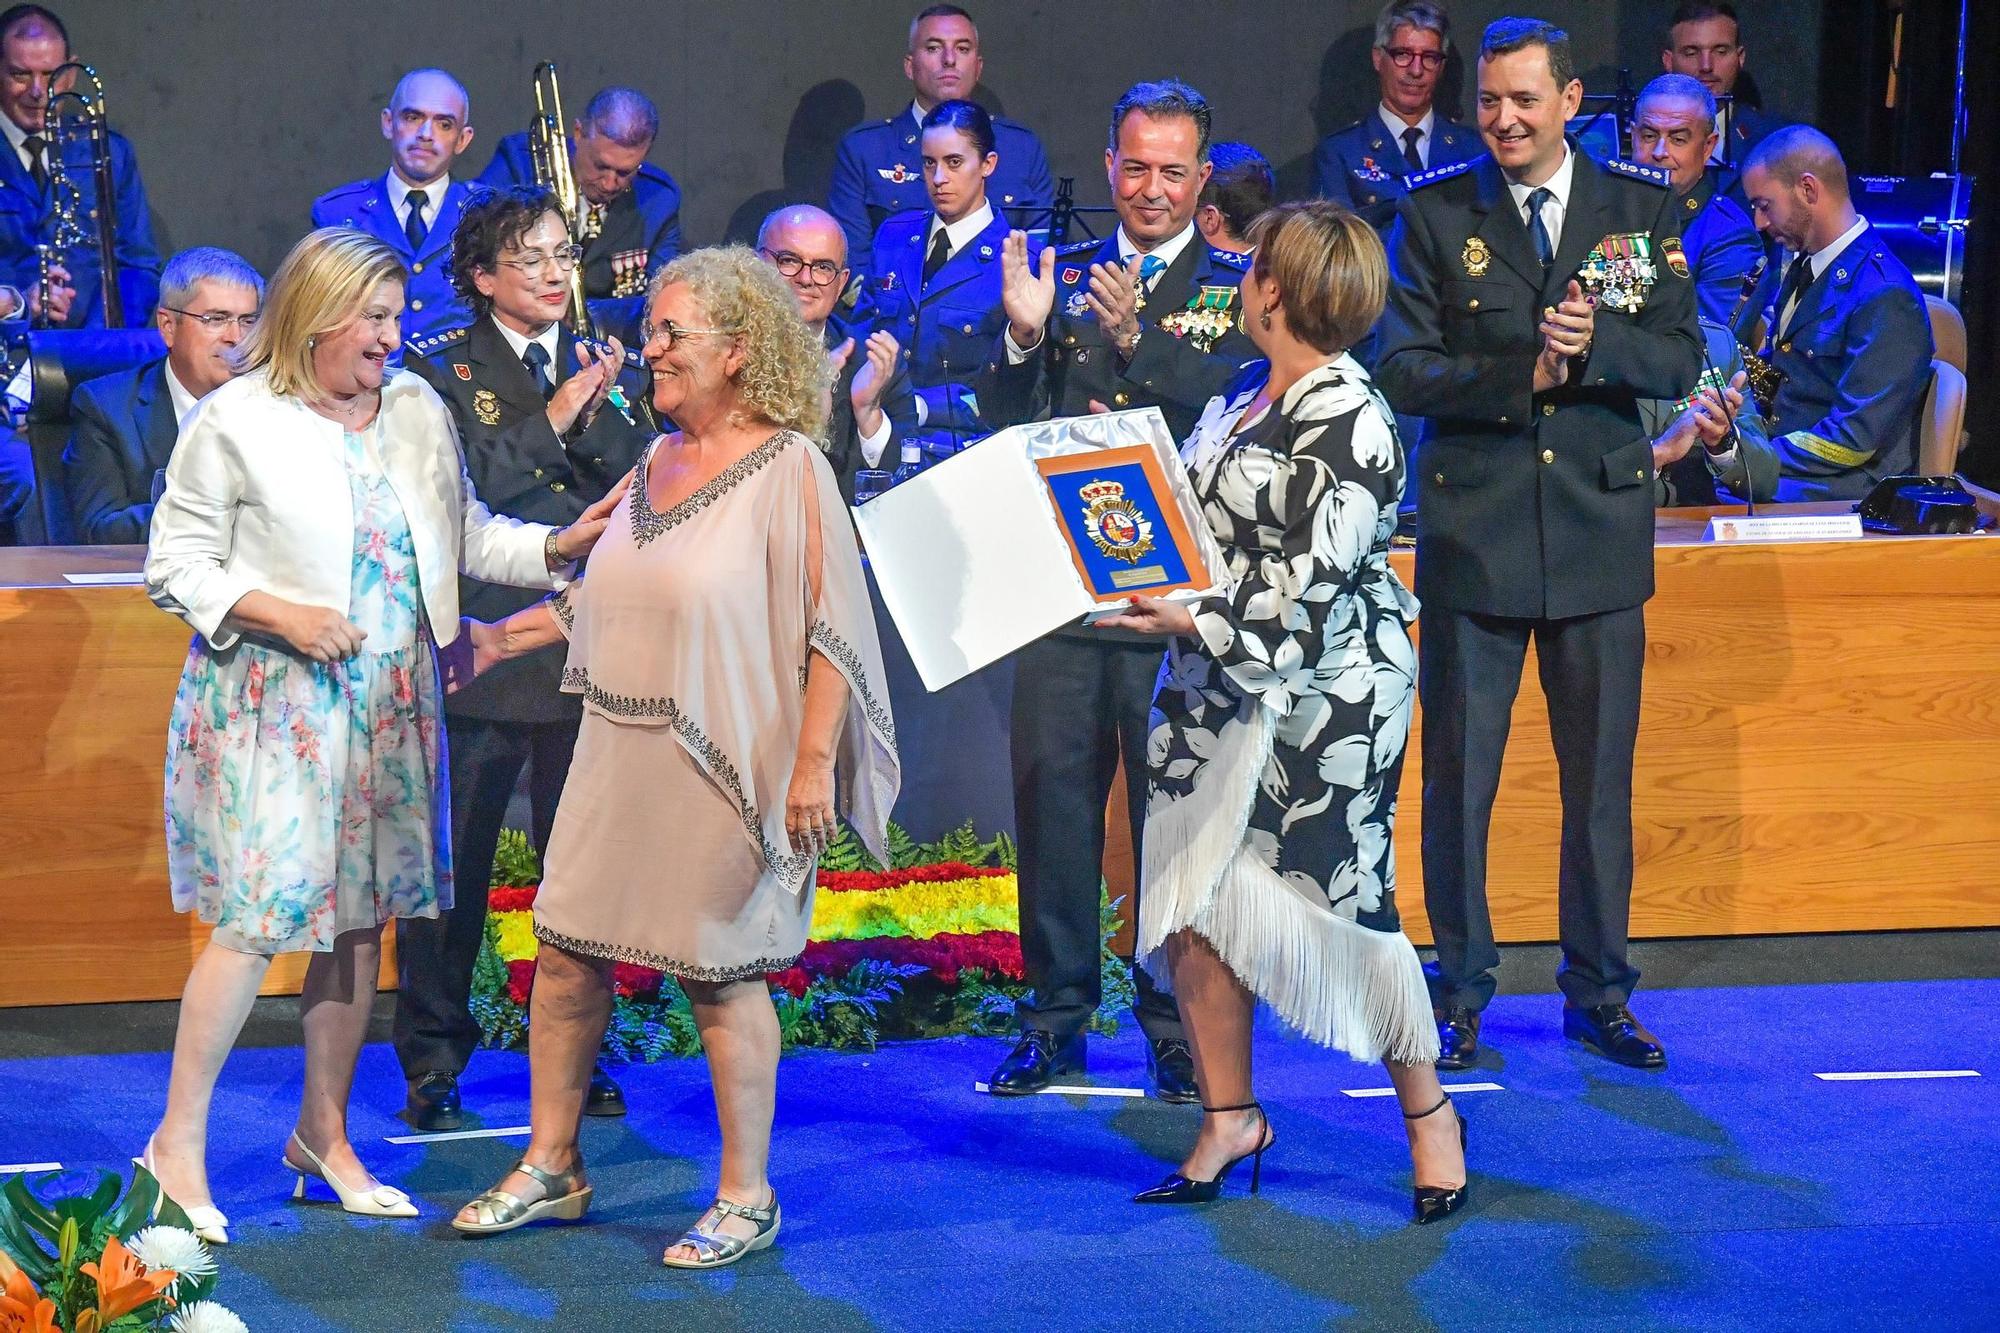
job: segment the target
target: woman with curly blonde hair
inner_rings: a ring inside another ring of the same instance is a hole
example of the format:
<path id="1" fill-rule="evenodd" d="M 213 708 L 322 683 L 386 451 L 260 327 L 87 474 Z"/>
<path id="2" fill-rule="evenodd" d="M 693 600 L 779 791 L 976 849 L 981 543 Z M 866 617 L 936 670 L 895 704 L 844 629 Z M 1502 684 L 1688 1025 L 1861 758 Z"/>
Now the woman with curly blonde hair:
<path id="1" fill-rule="evenodd" d="M 558 596 L 494 625 L 473 624 L 474 671 L 566 637 L 570 649 L 562 687 L 583 696 L 585 713 L 534 910 L 540 955 L 531 1008 L 532 1141 L 512 1174 L 461 1210 L 453 1225 L 472 1235 L 510 1230 L 541 1217 L 581 1218 L 591 1197 L 578 1144 L 579 1120 L 596 1052 L 611 1011 L 613 965 L 634 962 L 674 974 L 690 998 L 711 1074 L 723 1142 L 716 1202 L 663 1256 L 671 1267 L 720 1267 L 772 1242 L 781 1220 L 768 1166 L 780 1036 L 765 974 L 791 966 L 806 942 L 818 856 L 834 832 L 837 807 L 878 857 L 900 778 L 872 611 L 833 471 L 811 438 L 825 422 L 831 371 L 785 282 L 748 248 L 728 246 L 684 255 L 663 269 L 649 293 L 644 341 L 656 408 L 680 427 L 649 445 L 583 579 Z"/>

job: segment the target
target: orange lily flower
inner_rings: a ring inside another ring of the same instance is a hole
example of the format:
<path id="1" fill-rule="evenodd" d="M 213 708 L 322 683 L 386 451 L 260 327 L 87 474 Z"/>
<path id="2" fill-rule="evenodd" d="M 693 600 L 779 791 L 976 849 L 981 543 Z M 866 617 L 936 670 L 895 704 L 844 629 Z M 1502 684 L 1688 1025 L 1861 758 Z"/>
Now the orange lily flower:
<path id="1" fill-rule="evenodd" d="M 41 1297 L 30 1279 L 4 1253 L 0 1253 L 0 1307 L 0 1333 L 59 1333 L 55 1320 L 56 1308 L 52 1300 Z"/>
<path id="2" fill-rule="evenodd" d="M 81 1265 L 81 1272 L 95 1279 L 98 1290 L 96 1322 L 100 1327 L 136 1310 L 157 1299 L 177 1281 L 179 1275 L 171 1270 L 148 1272 L 115 1235 L 108 1238 L 101 1261 Z"/>

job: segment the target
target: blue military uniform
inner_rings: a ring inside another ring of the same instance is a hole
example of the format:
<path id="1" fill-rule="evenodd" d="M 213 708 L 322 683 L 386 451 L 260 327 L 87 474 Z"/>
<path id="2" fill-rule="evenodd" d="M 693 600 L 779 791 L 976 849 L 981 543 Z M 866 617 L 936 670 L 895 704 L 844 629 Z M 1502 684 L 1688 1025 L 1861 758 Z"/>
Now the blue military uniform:
<path id="1" fill-rule="evenodd" d="M 644 161 L 633 179 L 632 187 L 603 206 L 587 206 L 578 223 L 578 242 L 584 246 L 583 264 L 585 295 L 602 332 L 620 337 L 627 345 L 636 345 L 643 316 L 643 296 L 650 279 L 684 248 L 680 223 L 681 191 L 669 172 Z M 528 133 L 520 132 L 504 136 L 477 183 L 498 188 L 534 183 L 534 173 Z"/>
<path id="2" fill-rule="evenodd" d="M 1757 301 L 1744 299 L 1743 283 L 1766 252 L 1766 244 L 1741 204 L 1728 192 L 1734 181 L 1734 173 L 1710 166 L 1694 189 L 1680 198 L 1684 254 L 1692 271 L 1700 317 L 1731 328 L 1738 340 L 1746 342 L 1757 312 Z"/>
<path id="3" fill-rule="evenodd" d="M 117 223 L 115 249 L 118 261 L 125 327 L 141 327 L 149 322 L 158 300 L 158 283 L 162 263 L 151 233 L 149 204 L 131 144 L 114 130 L 109 135 Z M 0 211 L 13 216 L 16 224 L 6 227 L 0 262 L 5 271 L 3 280 L 25 292 L 39 280 L 39 259 L 35 244 L 55 238 L 56 221 L 50 193 L 37 185 L 10 145 L 0 145 L 0 192 L 9 197 Z M 93 244 L 79 244 L 56 257 L 77 293 L 65 327 L 103 327 L 104 320 L 98 252 Z M 79 196 L 85 225 L 99 207 L 88 144 L 73 136 L 64 145 L 63 168 Z"/>
<path id="4" fill-rule="evenodd" d="M 344 226 L 359 229 L 390 247 L 409 271 L 402 328 L 406 342 L 471 323 L 472 311 L 454 287 L 451 274 L 451 243 L 470 188 L 462 182 L 451 180 L 421 245 L 413 251 L 405 235 L 404 222 L 390 201 L 385 174 L 345 184 L 319 197 L 312 206 L 311 219 L 313 227 Z"/>
<path id="5" fill-rule="evenodd" d="M 985 435 L 999 425 L 982 414 L 971 380 L 986 363 L 1007 322 L 1001 302 L 1003 244 L 1010 228 L 1007 219 L 996 210 L 990 224 L 953 253 L 927 284 L 922 277 L 934 213 L 914 210 L 889 218 L 876 234 L 867 277 L 874 327 L 895 335 L 920 407 L 920 429 L 928 435 L 960 440 Z M 1030 263 L 1039 263 L 1039 247 L 1031 246 Z"/>
<path id="6" fill-rule="evenodd" d="M 1774 499 L 1778 464 L 1755 398 L 1746 391 L 1742 405 L 1732 418 L 1736 439 L 1722 462 L 1699 442 L 1687 455 L 1654 475 L 1655 503 L 1662 507 L 1707 506 L 1745 497 L 1761 503 Z M 1705 342 L 1707 360 L 1700 382 L 1702 388 L 1724 387 L 1745 367 L 1738 339 L 1723 325 L 1703 317 L 1697 323 Z M 1665 434 L 1693 397 L 1693 392 L 1682 398 L 1641 400 L 1639 406 L 1646 433 L 1655 441 Z"/>
<path id="7" fill-rule="evenodd" d="M 1869 225 L 1802 291 L 1790 320 L 1780 329 L 1777 296 L 1766 310 L 1767 341 L 1763 354 L 1782 378 L 1766 420 L 1781 467 L 1779 500 L 1859 499 L 1881 478 L 1911 473 L 1916 466 L 1917 416 L 1929 382 L 1934 346 L 1924 298 L 1911 273 Z"/>
<path id="8" fill-rule="evenodd" d="M 867 122 L 849 131 L 839 143 L 827 206 L 847 236 L 850 262 L 870 253 L 875 231 L 893 214 L 930 207 L 923 179 L 920 127 L 913 104 L 887 120 Z M 1027 210 L 1045 210 L 1053 201 L 1054 189 L 1046 155 L 1036 135 L 1022 124 L 998 115 L 992 118 L 998 162 L 985 187 L 994 210 L 1017 227 L 1041 226 L 1042 220 Z"/>
<path id="9" fill-rule="evenodd" d="M 1392 136 L 1376 108 L 1359 121 L 1323 139 L 1315 150 L 1318 194 L 1347 206 L 1384 232 L 1394 221 L 1397 203 L 1407 191 L 1405 177 L 1411 174 L 1400 142 Z M 1476 130 L 1450 121 L 1435 115 L 1430 136 L 1425 145 L 1427 169 L 1440 169 L 1474 158 L 1485 150 Z"/>

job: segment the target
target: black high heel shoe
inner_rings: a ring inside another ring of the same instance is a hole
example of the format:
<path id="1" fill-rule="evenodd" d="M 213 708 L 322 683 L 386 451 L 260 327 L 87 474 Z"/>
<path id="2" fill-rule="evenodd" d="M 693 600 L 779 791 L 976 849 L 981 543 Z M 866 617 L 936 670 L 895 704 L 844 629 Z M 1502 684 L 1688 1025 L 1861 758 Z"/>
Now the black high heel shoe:
<path id="1" fill-rule="evenodd" d="M 1469 1199 L 1469 1177 L 1468 1183 L 1454 1188 L 1416 1186 L 1413 1192 L 1414 1224 L 1423 1225 L 1437 1221 L 1461 1209 Z M 1452 1100 L 1446 1092 L 1438 1103 L 1424 1112 L 1413 1115 L 1404 1112 L 1404 1119 L 1411 1121 L 1423 1119 L 1451 1104 Z M 1465 1153 L 1467 1145 L 1467 1125 L 1462 1115 L 1454 1110 L 1460 1132 L 1461 1152 Z"/>
<path id="2" fill-rule="evenodd" d="M 1261 1158 L 1275 1140 L 1261 1104 L 1254 1101 L 1246 1104 L 1219 1108 L 1203 1106 L 1204 1112 L 1215 1114 L 1247 1110 L 1257 1110 L 1262 1129 L 1259 1145 L 1251 1152 L 1225 1162 L 1211 1181 L 1192 1180 L 1177 1172 L 1170 1175 L 1159 1185 L 1136 1194 L 1133 1201 L 1139 1203 L 1185 1204 L 1210 1202 L 1219 1196 L 1222 1182 L 1239 1163 L 1247 1158 L 1253 1162 L 1249 1191 L 1253 1195 L 1258 1192 L 1261 1178 Z"/>

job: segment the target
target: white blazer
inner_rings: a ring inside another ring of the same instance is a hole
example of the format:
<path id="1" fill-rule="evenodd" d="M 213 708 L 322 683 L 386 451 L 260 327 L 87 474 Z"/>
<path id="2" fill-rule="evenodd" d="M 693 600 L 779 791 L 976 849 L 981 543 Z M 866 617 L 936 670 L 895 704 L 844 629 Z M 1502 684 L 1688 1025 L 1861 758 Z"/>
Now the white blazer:
<path id="1" fill-rule="evenodd" d="M 275 394 L 261 370 L 233 380 L 204 397 L 183 421 L 166 472 L 166 489 L 153 514 L 145 573 L 148 594 L 159 607 L 183 618 L 216 649 L 229 648 L 240 636 L 222 625 L 227 612 L 247 593 L 258 589 L 294 602 L 349 612 L 354 530 L 341 427 L 294 398 Z M 459 628 L 458 573 L 486 581 L 530 588 L 560 587 L 545 564 L 546 527 L 492 514 L 479 500 L 465 471 L 454 423 L 438 394 L 412 371 L 398 371 L 382 386 L 380 460 L 411 529 L 423 602 L 432 636 L 440 647 L 456 638 Z"/>

